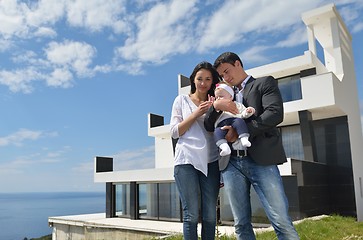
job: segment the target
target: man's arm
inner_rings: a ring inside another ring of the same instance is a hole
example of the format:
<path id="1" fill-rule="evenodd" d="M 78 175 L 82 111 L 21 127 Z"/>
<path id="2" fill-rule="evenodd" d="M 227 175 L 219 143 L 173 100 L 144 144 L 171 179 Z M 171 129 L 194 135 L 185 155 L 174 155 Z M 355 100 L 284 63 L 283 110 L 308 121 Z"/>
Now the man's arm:
<path id="1" fill-rule="evenodd" d="M 282 99 L 281 94 L 278 87 L 277 82 L 273 77 L 270 76 L 264 79 L 263 79 L 259 90 L 262 94 L 260 101 L 257 105 L 259 105 L 258 110 L 256 109 L 257 116 L 253 116 L 248 119 L 247 123 L 249 131 L 252 136 L 261 134 L 269 131 L 274 128 L 283 121 L 284 114 L 283 109 L 283 103 Z"/>

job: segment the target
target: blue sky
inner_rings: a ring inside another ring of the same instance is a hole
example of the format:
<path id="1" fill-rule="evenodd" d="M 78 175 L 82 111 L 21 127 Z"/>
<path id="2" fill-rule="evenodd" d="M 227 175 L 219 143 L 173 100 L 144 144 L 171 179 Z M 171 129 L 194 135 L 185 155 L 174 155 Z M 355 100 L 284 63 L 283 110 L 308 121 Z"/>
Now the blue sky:
<path id="1" fill-rule="evenodd" d="M 154 138 L 147 136 L 147 113 L 153 113 L 165 116 L 165 124 L 169 123 L 172 103 L 177 94 L 177 74 L 189 76 L 195 65 L 202 60 L 213 61 L 221 52 L 230 51 L 238 53 L 247 69 L 301 55 L 308 49 L 305 25 L 301 19 L 301 13 L 333 2 L 314 0 L 237 1 L 211 0 L 204 1 L 184 0 L 58 0 L 28 1 L 0 0 L 0 188 L 0 192 L 49 191 L 104 191 L 104 184 L 93 183 L 93 160 L 95 156 L 113 156 L 115 169 L 153 168 L 154 164 Z M 363 111 L 363 56 L 362 52 L 363 32 L 363 2 L 359 0 L 342 0 L 335 3 L 352 36 L 361 115 Z"/>

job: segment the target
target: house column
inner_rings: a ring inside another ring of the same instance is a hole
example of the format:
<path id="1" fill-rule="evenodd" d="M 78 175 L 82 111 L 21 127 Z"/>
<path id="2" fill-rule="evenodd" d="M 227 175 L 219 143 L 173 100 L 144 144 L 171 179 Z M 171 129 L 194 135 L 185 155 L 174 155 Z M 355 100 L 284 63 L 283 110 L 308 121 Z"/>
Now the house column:
<path id="1" fill-rule="evenodd" d="M 312 115 L 310 111 L 304 110 L 305 111 L 301 111 L 297 112 L 299 113 L 300 128 L 302 140 L 304 155 L 304 159 L 308 161 L 314 162 L 318 162 L 316 150 L 315 137 L 313 128 L 312 123 Z"/>
<path id="2" fill-rule="evenodd" d="M 107 182 L 106 185 L 106 218 L 110 218 L 115 217 L 115 185 L 111 182 Z"/>
<path id="3" fill-rule="evenodd" d="M 135 220 L 139 218 L 138 211 L 139 213 L 138 196 L 138 186 L 136 182 L 130 182 L 130 219 L 131 219 Z"/>

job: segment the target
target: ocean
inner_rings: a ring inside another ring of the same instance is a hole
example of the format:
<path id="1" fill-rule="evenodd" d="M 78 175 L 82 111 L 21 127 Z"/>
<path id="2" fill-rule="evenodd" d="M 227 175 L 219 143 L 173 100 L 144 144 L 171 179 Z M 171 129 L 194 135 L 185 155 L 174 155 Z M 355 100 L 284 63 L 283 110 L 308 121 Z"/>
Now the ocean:
<path id="1" fill-rule="evenodd" d="M 0 240 L 20 240 L 40 237 L 46 235 L 51 234 L 52 230 L 48 225 L 48 217 L 70 215 L 98 213 L 105 213 L 105 192 L 50 192 L 48 193 L 0 193 Z"/>

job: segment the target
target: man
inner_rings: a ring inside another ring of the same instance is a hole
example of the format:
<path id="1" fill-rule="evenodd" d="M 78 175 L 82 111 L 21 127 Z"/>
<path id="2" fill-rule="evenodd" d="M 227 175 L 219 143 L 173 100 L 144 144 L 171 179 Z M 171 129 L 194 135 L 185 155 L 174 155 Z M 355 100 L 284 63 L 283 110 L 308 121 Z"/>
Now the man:
<path id="1" fill-rule="evenodd" d="M 234 218 L 235 230 L 238 240 L 255 239 L 251 221 L 250 187 L 253 186 L 277 235 L 278 239 L 300 239 L 288 214 L 288 202 L 283 188 L 282 181 L 277 165 L 286 162 L 286 156 L 283 147 L 280 133 L 276 126 L 283 121 L 283 101 L 275 79 L 271 76 L 258 78 L 256 79 L 246 73 L 241 60 L 235 53 L 227 52 L 222 54 L 216 59 L 214 66 L 225 82 L 236 88 L 236 101 L 240 102 L 246 106 L 255 108 L 255 114 L 246 120 L 250 136 L 251 147 L 246 150 L 232 150 L 229 162 L 220 164 L 225 190 L 228 196 Z M 214 131 L 214 123 L 222 111 L 236 112 L 234 105 L 227 101 L 218 101 L 210 108 L 205 119 L 205 128 L 209 131 Z M 226 137 L 229 143 L 235 141 L 238 135 L 230 131 Z"/>

